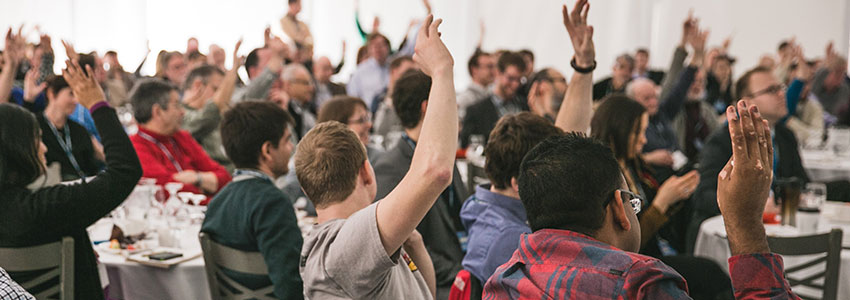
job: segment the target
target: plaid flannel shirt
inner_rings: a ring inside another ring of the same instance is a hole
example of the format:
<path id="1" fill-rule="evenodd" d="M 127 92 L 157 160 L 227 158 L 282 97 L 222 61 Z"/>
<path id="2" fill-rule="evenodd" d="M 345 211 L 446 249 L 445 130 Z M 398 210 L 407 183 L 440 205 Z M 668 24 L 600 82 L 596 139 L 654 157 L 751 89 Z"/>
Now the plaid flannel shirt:
<path id="1" fill-rule="evenodd" d="M 681 275 L 658 259 L 630 252 L 626 252 L 582 234 L 564 230 L 545 229 L 522 235 L 519 247 L 508 262 L 498 268 L 485 285 L 483 299 L 689 299 L 687 285 Z M 772 254 L 752 254 L 732 257 L 729 261 L 736 299 L 796 299 L 782 273 L 783 267 L 781 256 Z"/>

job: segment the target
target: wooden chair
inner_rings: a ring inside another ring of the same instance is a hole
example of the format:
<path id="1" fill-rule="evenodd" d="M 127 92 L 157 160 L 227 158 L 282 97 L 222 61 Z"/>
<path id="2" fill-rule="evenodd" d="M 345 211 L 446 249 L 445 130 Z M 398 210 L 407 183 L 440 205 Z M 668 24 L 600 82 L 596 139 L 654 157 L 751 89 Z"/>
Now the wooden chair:
<path id="1" fill-rule="evenodd" d="M 0 248 L 0 266 L 8 272 L 16 282 L 38 299 L 47 299 L 58 294 L 60 300 L 72 300 L 74 296 L 74 240 L 70 237 L 63 237 L 61 241 L 37 246 L 14 248 Z M 15 275 L 22 272 L 41 271 L 47 270 L 46 272 L 26 281 L 18 280 Z M 59 284 L 47 287 L 37 293 L 33 293 L 32 289 L 52 280 L 59 276 Z"/>
<path id="2" fill-rule="evenodd" d="M 828 300 L 836 300 L 839 279 L 840 259 L 842 248 L 842 230 L 833 228 L 829 233 L 797 237 L 767 237 L 770 248 L 774 253 L 791 256 L 825 254 L 792 267 L 786 266 L 785 275 L 791 287 L 803 286 L 824 291 L 821 299 Z M 826 262 L 823 270 L 801 278 L 793 274 Z M 818 299 L 807 296 L 798 295 L 803 299 Z M 823 278 L 823 284 L 815 283 L 815 280 Z"/>
<path id="3" fill-rule="evenodd" d="M 252 290 L 237 282 L 222 272 L 222 268 L 242 273 L 257 275 L 268 275 L 268 270 L 263 257 L 260 252 L 250 252 L 234 249 L 220 244 L 214 241 L 206 234 L 202 232 L 199 235 L 205 263 L 205 268 L 211 294 L 212 300 L 246 300 L 250 299 L 267 300 L 272 300 L 277 299 L 266 295 L 273 294 L 274 290 L 273 285 L 256 290 Z M 220 280 L 236 291 L 236 292 L 227 287 L 220 284 Z"/>

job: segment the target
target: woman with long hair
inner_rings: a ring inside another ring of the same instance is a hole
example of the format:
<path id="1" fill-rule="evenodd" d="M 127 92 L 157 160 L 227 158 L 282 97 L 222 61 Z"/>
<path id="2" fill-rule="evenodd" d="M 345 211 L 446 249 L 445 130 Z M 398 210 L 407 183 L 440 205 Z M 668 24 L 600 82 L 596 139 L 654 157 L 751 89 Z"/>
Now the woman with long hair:
<path id="1" fill-rule="evenodd" d="M 77 62 L 69 63 L 63 75 L 80 104 L 89 109 L 102 138 L 106 155 L 106 169 L 89 182 L 66 185 L 59 185 L 31 190 L 26 188 L 45 172 L 46 146 L 41 141 L 42 132 L 35 116 L 19 106 L 11 104 L 0 104 L 0 187 L 0 247 L 26 247 L 55 242 L 68 235 L 74 239 L 74 299 L 104 299 L 98 274 L 94 252 L 85 228 L 107 214 L 123 202 L 133 189 L 141 176 L 142 170 L 132 145 L 114 111 L 106 102 L 102 89 L 91 75 L 84 74 Z M 18 282 L 44 275 L 48 270 L 37 274 L 11 274 Z M 88 74 L 92 74 L 91 68 L 87 68 Z M 41 291 L 31 290 L 35 294 Z"/>
<path id="2" fill-rule="evenodd" d="M 641 150 L 646 142 L 645 132 L 649 122 L 649 114 L 640 103 L 624 95 L 613 95 L 608 97 L 598 107 L 591 121 L 592 136 L 609 145 L 618 161 L 626 182 L 631 192 L 640 195 L 645 199 L 642 212 L 638 215 L 641 226 L 641 253 L 656 256 L 662 256 L 660 243 L 669 245 L 679 252 L 683 252 L 684 227 L 680 230 L 666 226 L 675 215 L 682 214 L 687 217 L 687 212 L 682 210 L 683 200 L 688 199 L 694 191 L 699 181 L 699 174 L 694 170 L 680 177 L 659 178 L 642 159 Z M 659 238 L 658 232 L 663 229 Z"/>

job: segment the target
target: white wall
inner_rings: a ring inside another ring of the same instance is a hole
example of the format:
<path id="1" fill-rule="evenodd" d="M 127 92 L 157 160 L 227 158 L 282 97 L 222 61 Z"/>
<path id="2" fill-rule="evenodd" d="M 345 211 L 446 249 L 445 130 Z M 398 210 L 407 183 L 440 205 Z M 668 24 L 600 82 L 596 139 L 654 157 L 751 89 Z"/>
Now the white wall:
<path id="1" fill-rule="evenodd" d="M 213 42 L 222 46 L 229 54 L 237 38 L 244 37 L 243 54 L 262 44 L 262 29 L 270 24 L 274 32 L 280 33 L 279 20 L 286 12 L 286 0 L 209 1 L 191 0 L 62 0 L 0 0 L 0 26 L 40 24 L 42 30 L 52 35 L 57 57 L 56 70 L 63 68 L 64 52 L 58 39 L 70 39 L 81 52 L 117 50 L 125 68 L 133 68 L 143 57 L 147 39 L 153 52 L 144 70 L 153 74 L 155 54 L 160 50 L 184 50 L 188 36 L 198 37 L 202 52 Z M 710 44 L 717 45 L 728 35 L 734 36 L 730 52 L 739 59 L 734 71 L 737 75 L 754 65 L 763 53 L 773 53 L 780 40 L 793 36 L 802 43 L 809 57 L 822 56 L 825 43 L 833 39 L 839 52 L 846 56 L 850 45 L 850 7 L 847 0 L 819 0 L 802 2 L 789 0 L 711 1 L 685 0 L 608 0 L 591 2 L 590 23 L 595 26 L 598 67 L 597 78 L 606 76 L 616 55 L 642 47 L 648 47 L 652 53 L 651 65 L 664 69 L 681 34 L 681 22 L 691 7 L 711 31 Z M 568 73 L 572 49 L 562 24 L 560 6 L 567 1 L 571 7 L 574 1 L 546 0 L 524 1 L 496 0 L 431 0 L 435 15 L 444 19 L 443 38 L 455 57 L 456 82 L 459 90 L 469 82 L 465 65 L 478 39 L 478 25 L 481 20 L 487 25 L 483 48 L 489 51 L 505 48 L 517 50 L 527 48 L 536 52 L 536 67 L 554 67 Z M 315 39 L 315 53 L 339 61 L 342 40 L 347 41 L 346 66 L 338 80 L 345 80 L 354 68 L 356 50 L 362 43 L 354 25 L 354 0 L 303 0 L 304 4 L 303 18 L 312 28 Z M 373 15 L 381 18 L 381 29 L 397 47 L 411 18 L 423 18 L 425 11 L 420 0 L 360 0 L 362 23 L 370 31 Z M 33 31 L 29 36 L 31 41 L 38 41 Z"/>

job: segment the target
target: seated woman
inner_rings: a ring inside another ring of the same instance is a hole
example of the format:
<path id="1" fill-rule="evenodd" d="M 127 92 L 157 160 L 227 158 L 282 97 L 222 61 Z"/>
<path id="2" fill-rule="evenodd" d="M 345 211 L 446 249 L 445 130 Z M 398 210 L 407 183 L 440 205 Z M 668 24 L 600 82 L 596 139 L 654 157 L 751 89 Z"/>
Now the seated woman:
<path id="1" fill-rule="evenodd" d="M 93 78 L 85 75 L 76 63 L 69 62 L 64 76 L 79 102 L 91 111 L 95 123 L 102 136 L 106 155 L 106 170 L 89 182 L 70 185 L 60 185 L 31 190 L 25 187 L 36 180 L 45 171 L 45 144 L 41 142 L 41 133 L 35 116 L 19 106 L 11 104 L 0 104 L 0 158 L 0 239 L 0 247 L 27 247 L 59 241 L 64 235 L 74 238 L 74 299 L 103 299 L 104 295 L 98 274 L 94 251 L 86 231 L 87 227 L 106 215 L 124 201 L 133 189 L 141 176 L 142 170 L 132 145 L 116 115 L 114 110 L 107 105 L 101 88 Z M 38 276 L 42 274 L 11 274 L 16 281 L 23 281 L 26 276 Z M 34 294 L 40 291 L 31 290 Z"/>
<path id="2" fill-rule="evenodd" d="M 646 142 L 645 132 L 649 122 L 649 116 L 645 108 L 638 102 L 622 95 L 615 95 L 609 97 L 600 104 L 591 120 L 592 136 L 608 144 L 614 152 L 630 190 L 644 199 L 642 212 L 638 215 L 641 226 L 641 253 L 659 258 L 665 253 L 670 253 L 668 246 L 678 253 L 684 252 L 684 230 L 687 223 L 683 221 L 680 231 L 670 220 L 678 216 L 690 216 L 689 212 L 683 210 L 683 200 L 688 199 L 695 189 L 699 181 L 699 177 L 696 171 L 692 171 L 681 177 L 660 178 L 654 174 L 649 166 L 641 160 L 640 152 Z"/>
<path id="3" fill-rule="evenodd" d="M 46 93 L 48 102 L 43 114 L 36 115 L 42 133 L 41 140 L 47 148 L 46 156 L 47 166 L 57 161 L 61 167 L 61 181 L 68 181 L 96 175 L 102 163 L 97 157 L 98 153 L 88 132 L 83 126 L 69 119 L 68 115 L 72 113 L 78 103 L 69 85 L 62 76 L 51 76 L 46 81 Z"/>

